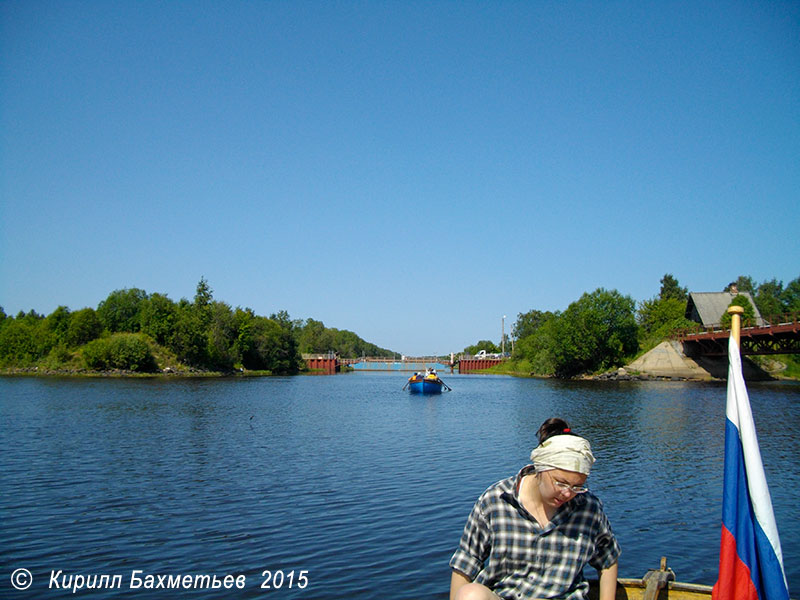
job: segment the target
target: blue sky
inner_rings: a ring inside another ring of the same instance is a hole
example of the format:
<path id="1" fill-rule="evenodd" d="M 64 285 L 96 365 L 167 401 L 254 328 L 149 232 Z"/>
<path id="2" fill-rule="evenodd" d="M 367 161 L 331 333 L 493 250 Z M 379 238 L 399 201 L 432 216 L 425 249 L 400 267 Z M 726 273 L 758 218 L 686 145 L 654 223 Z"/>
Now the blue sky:
<path id="1" fill-rule="evenodd" d="M 741 274 L 787 282 L 800 275 L 800 3 L 792 2 L 143 2 L 1 2 L 0 7 L 0 304 L 7 311 L 94 307 L 113 290 L 130 286 L 190 299 L 201 276 L 209 280 L 216 298 L 266 315 L 285 308 L 293 318 L 314 318 L 395 351 L 411 354 L 456 352 L 480 339 L 499 340 L 503 314 L 507 330 L 520 311 L 564 309 L 583 293 L 602 286 L 644 301 L 658 293 L 660 277 L 669 272 L 692 291 L 717 291 Z"/>

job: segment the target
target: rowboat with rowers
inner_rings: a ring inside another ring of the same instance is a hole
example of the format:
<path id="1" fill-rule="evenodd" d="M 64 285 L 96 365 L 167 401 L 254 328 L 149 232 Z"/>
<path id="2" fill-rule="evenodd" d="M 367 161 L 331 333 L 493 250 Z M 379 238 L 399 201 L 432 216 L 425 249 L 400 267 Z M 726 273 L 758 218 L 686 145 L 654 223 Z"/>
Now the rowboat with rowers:
<path id="1" fill-rule="evenodd" d="M 439 394 L 445 389 L 448 391 L 453 391 L 439 377 L 435 369 L 427 369 L 425 373 L 416 372 L 410 377 L 402 389 L 408 388 L 410 393 L 423 394 Z"/>

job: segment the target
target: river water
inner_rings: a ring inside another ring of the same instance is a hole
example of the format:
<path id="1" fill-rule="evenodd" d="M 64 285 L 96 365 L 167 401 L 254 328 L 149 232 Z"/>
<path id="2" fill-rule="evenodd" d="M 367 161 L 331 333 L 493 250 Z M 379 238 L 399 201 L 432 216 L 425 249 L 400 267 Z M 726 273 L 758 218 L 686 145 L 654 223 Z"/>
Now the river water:
<path id="1" fill-rule="evenodd" d="M 602 499 L 621 546 L 620 577 L 640 577 L 665 555 L 681 581 L 714 584 L 720 533 L 725 384 L 665 382 L 565 382 L 478 375 L 445 376 L 453 391 L 439 396 L 414 396 L 402 391 L 405 374 L 359 373 L 345 375 L 239 379 L 100 379 L 0 378 L 0 598 L 45 598 L 73 596 L 72 590 L 50 589 L 52 572 L 58 586 L 77 585 L 77 575 L 121 575 L 121 589 L 83 589 L 74 594 L 95 598 L 179 598 L 186 590 L 130 588 L 131 575 L 191 575 L 242 576 L 243 588 L 191 592 L 190 597 L 281 598 L 447 598 L 450 574 L 448 564 L 474 500 L 489 484 L 517 472 L 527 461 L 540 422 L 561 415 L 592 442 L 597 460 L 588 485 Z M 797 447 L 800 436 L 800 385 L 772 383 L 748 385 L 781 540 L 791 594 L 800 591 L 800 470 Z M 9 576 L 18 568 L 27 568 L 34 580 L 27 591 L 14 591 Z"/>

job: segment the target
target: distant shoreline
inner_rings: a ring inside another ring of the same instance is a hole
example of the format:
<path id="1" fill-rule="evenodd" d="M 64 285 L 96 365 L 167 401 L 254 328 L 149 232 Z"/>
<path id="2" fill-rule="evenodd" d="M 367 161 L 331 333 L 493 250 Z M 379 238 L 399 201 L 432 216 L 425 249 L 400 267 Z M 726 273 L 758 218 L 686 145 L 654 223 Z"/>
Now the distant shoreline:
<path id="1" fill-rule="evenodd" d="M 54 378 L 99 379 L 227 379 L 287 376 L 286 374 L 275 374 L 269 371 L 218 372 L 193 370 L 165 372 L 138 372 L 119 370 L 102 371 L 74 370 L 46 370 L 33 367 L 26 368 L 0 368 L 0 377 L 31 377 Z M 702 383 L 724 383 L 726 379 L 717 377 L 697 378 L 663 375 L 631 374 L 621 369 L 600 374 L 585 374 L 563 381 L 586 382 L 665 382 Z M 555 377 L 522 372 L 485 370 L 486 371 L 470 371 L 468 375 L 502 375 L 512 377 L 561 381 Z M 773 374 L 770 379 L 758 379 L 754 381 L 792 382 L 800 384 L 800 379 Z M 320 370 L 305 370 L 288 376 L 331 375 Z M 352 374 L 358 371 L 347 371 Z"/>

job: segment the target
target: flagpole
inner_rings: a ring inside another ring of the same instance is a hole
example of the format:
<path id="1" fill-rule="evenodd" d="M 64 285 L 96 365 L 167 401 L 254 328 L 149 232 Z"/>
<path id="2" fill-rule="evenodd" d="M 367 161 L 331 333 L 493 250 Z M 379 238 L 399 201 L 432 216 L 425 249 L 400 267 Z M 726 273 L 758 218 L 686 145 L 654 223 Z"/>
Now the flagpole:
<path id="1" fill-rule="evenodd" d="M 731 316 L 731 335 L 736 342 L 737 346 L 741 348 L 740 342 L 741 320 L 741 316 L 744 312 L 743 307 L 736 305 L 728 307 L 727 311 Z"/>

